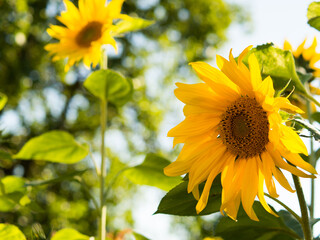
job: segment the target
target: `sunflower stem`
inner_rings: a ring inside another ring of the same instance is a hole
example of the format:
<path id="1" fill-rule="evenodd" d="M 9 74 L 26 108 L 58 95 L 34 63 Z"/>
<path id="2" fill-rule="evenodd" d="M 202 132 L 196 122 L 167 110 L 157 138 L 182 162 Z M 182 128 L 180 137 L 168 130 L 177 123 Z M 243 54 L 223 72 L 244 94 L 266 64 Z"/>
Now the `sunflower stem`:
<path id="1" fill-rule="evenodd" d="M 302 222 L 301 223 L 304 235 L 304 239 L 307 240 L 313 240 L 311 231 L 310 222 L 308 214 L 308 209 L 304 196 L 302 188 L 299 177 L 295 176 L 297 175 L 292 174 L 293 179 L 297 194 L 301 211 L 301 218 Z"/>
<path id="2" fill-rule="evenodd" d="M 309 207 L 310 213 L 310 221 L 313 221 L 314 219 L 314 214 L 315 196 L 315 182 L 313 178 L 311 180 L 311 202 Z M 316 163 L 315 155 L 314 150 L 314 144 L 312 136 L 310 139 L 310 150 L 309 161 L 312 166 L 315 167 Z M 310 124 L 314 123 L 313 122 L 313 120 L 311 116 L 312 115 L 312 111 L 311 104 L 310 100 L 307 100 L 307 114 Z M 306 89 L 310 95 L 310 90 L 309 85 L 307 82 L 305 85 Z M 311 230 L 313 233 L 313 226 L 311 226 Z"/>
<path id="3" fill-rule="evenodd" d="M 284 203 L 279 200 L 280 199 L 275 198 L 270 195 L 266 193 L 263 194 L 276 202 L 282 206 L 295 217 L 300 224 L 302 224 L 302 220 L 300 216 L 297 215 L 299 214 L 297 214 L 290 208 Z"/>
<path id="4" fill-rule="evenodd" d="M 106 169 L 105 147 L 105 135 L 107 119 L 107 109 L 108 101 L 106 100 L 101 100 L 100 105 L 100 111 L 101 139 L 101 159 L 100 180 L 100 209 L 101 215 L 100 220 L 100 224 L 99 234 L 100 240 L 105 240 L 106 238 L 106 225 L 107 211 L 107 207 L 105 203 L 105 191 Z M 107 55 L 102 50 L 101 60 L 100 65 L 101 69 L 107 69 Z"/>

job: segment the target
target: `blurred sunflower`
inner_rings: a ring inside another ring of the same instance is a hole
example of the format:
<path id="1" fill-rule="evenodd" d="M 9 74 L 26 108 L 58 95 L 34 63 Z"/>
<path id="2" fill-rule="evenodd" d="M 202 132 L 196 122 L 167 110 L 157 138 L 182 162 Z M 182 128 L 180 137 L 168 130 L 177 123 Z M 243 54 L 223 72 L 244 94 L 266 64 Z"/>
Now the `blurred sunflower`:
<path id="1" fill-rule="evenodd" d="M 294 192 L 280 169 L 284 169 L 300 177 L 315 177 L 304 172 L 296 167 L 316 175 L 315 169 L 301 158 L 299 153 L 308 154 L 305 145 L 293 129 L 282 124 L 282 120 L 279 114 L 279 109 L 288 109 L 298 113 L 302 112 L 299 108 L 291 104 L 287 98 L 281 97 L 274 98 L 274 91 L 272 79 L 268 77 L 262 81 L 259 64 L 253 53 L 249 57 L 249 69 L 245 66 L 242 60 L 251 47 L 247 47 L 240 55 L 237 63 L 230 50 L 229 61 L 217 55 L 217 63 L 221 71 L 203 62 L 195 62 L 190 64 L 204 83 L 192 84 L 177 83 L 175 94 L 177 98 L 186 104 L 184 110 L 185 120 L 168 132 L 168 137 L 174 137 L 174 146 L 179 143 L 185 143 L 176 161 L 172 163 L 163 170 L 167 176 L 176 176 L 189 173 L 188 192 L 192 192 L 197 200 L 196 211 L 201 212 L 207 204 L 211 185 L 216 176 L 221 173 L 222 195 L 221 213 L 226 212 L 231 218 L 236 219 L 240 201 L 244 209 L 251 219 L 259 221 L 252 207 L 256 195 L 265 209 L 270 213 L 275 214 L 265 201 L 263 187 L 264 181 L 271 196 L 278 197 L 275 186 L 274 178 L 289 192 Z M 200 197 L 198 185 L 206 180 L 205 185 Z"/>
<path id="2" fill-rule="evenodd" d="M 52 56 L 54 54 L 53 61 L 68 58 L 68 60 L 65 71 L 68 71 L 69 67 L 82 60 L 87 67 L 90 67 L 91 62 L 94 68 L 99 62 L 101 54 L 101 46 L 104 44 L 111 44 L 116 50 L 116 43 L 113 37 L 113 32 L 117 26 L 113 25 L 113 19 L 128 18 L 130 17 L 120 13 L 124 0 L 113 0 L 106 5 L 106 0 L 79 0 L 79 9 L 75 7 L 73 3 L 68 0 L 63 0 L 67 10 L 63 12 L 57 18 L 64 26 L 51 25 L 47 31 L 50 36 L 59 40 L 59 42 L 46 45 L 45 48 Z"/>
<path id="3" fill-rule="evenodd" d="M 286 50 L 290 50 L 292 52 L 296 62 L 296 65 L 301 68 L 305 69 L 306 73 L 312 73 L 314 77 L 319 77 L 320 75 L 320 69 L 315 66 L 315 65 L 320 59 L 320 53 L 316 53 L 317 41 L 315 37 L 313 41 L 313 42 L 309 48 L 305 48 L 306 39 L 300 44 L 296 50 L 293 50 L 293 49 L 290 43 L 286 40 L 285 40 L 283 48 Z"/>

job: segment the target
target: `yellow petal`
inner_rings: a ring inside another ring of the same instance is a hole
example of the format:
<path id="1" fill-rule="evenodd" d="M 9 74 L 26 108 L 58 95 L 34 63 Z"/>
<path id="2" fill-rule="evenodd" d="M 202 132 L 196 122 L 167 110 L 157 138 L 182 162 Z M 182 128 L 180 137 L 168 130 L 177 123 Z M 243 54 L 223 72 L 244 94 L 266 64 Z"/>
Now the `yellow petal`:
<path id="1" fill-rule="evenodd" d="M 197 184 L 192 191 L 192 193 L 195 199 L 198 200 L 199 200 L 200 196 L 199 191 L 199 187 Z"/>
<path id="2" fill-rule="evenodd" d="M 286 109 L 299 113 L 304 113 L 304 111 L 303 111 L 298 107 L 290 103 L 290 102 L 287 98 L 281 97 L 277 97 L 276 99 L 275 97 L 274 103 L 274 107 L 278 109 Z"/>
<path id="3" fill-rule="evenodd" d="M 220 172 L 221 172 L 226 161 L 226 148 L 221 141 L 222 140 L 216 140 L 212 144 L 209 152 L 205 154 L 204 153 L 202 158 L 196 159 L 198 160 L 193 163 L 189 172 L 189 177 L 188 192 L 192 191 L 193 188 L 197 185 L 204 181 L 208 176 L 210 172 L 215 172 L 217 176 Z"/>
<path id="4" fill-rule="evenodd" d="M 239 66 L 242 62 L 243 58 L 247 55 L 249 51 L 253 46 L 251 45 L 249 46 L 242 51 L 238 58 L 238 64 Z"/>
<path id="5" fill-rule="evenodd" d="M 305 38 L 303 42 L 298 46 L 297 50 L 293 52 L 294 57 L 297 58 L 301 55 L 304 49 L 304 45 L 305 45 L 307 39 Z"/>
<path id="6" fill-rule="evenodd" d="M 303 153 L 304 155 L 308 155 L 308 152 L 306 147 L 304 143 L 298 135 L 293 129 L 282 124 L 280 125 L 280 129 L 283 135 L 282 135 L 280 139 L 281 141 L 288 150 L 293 153 Z"/>
<path id="7" fill-rule="evenodd" d="M 270 208 L 270 207 L 267 203 L 264 197 L 264 193 L 263 188 L 264 179 L 263 175 L 261 171 L 259 171 L 259 182 L 258 193 L 258 197 L 260 201 L 260 202 L 265 209 L 267 211 L 277 217 L 279 216 Z"/>
<path id="8" fill-rule="evenodd" d="M 261 69 L 258 60 L 253 53 L 249 57 L 248 61 L 249 63 L 251 78 L 252 85 L 254 90 L 258 88 L 261 84 L 262 82 L 261 73 Z"/>
<path id="9" fill-rule="evenodd" d="M 281 150 L 280 151 L 281 155 L 291 163 L 298 167 L 299 167 L 313 174 L 317 174 L 317 172 L 312 166 L 312 165 L 302 159 L 299 154 L 290 152 L 289 151 Z"/>
<path id="10" fill-rule="evenodd" d="M 170 130 L 167 135 L 169 137 L 176 137 L 191 136 L 200 135 L 213 130 L 220 122 L 220 118 L 216 116 L 218 115 L 213 113 L 211 114 L 191 115 L 186 117 L 184 121 L 183 121 L 175 127 Z"/>
<path id="11" fill-rule="evenodd" d="M 294 190 L 293 190 L 287 180 L 283 174 L 279 169 L 275 168 L 273 174 L 276 179 L 280 184 L 282 186 L 289 191 L 293 193 L 296 191 Z"/>
<path id="12" fill-rule="evenodd" d="M 258 102 L 263 103 L 266 99 L 267 98 L 273 99 L 275 92 L 273 85 L 273 82 L 270 76 L 268 76 L 261 82 L 256 91 L 256 95 Z M 269 103 L 273 103 L 273 100 L 272 102 Z"/>
<path id="13" fill-rule="evenodd" d="M 196 72 L 200 78 L 210 86 L 213 90 L 217 90 L 219 92 L 221 91 L 216 89 L 218 88 L 217 87 L 223 91 L 227 90 L 230 95 L 231 93 L 231 96 L 237 96 L 239 92 L 237 85 L 236 85 L 225 76 L 222 72 L 206 63 L 202 62 L 192 62 L 190 64 Z M 224 95 L 224 93 L 221 94 Z"/>
<path id="14" fill-rule="evenodd" d="M 317 40 L 315 36 L 312 44 L 308 49 L 304 50 L 302 54 L 303 54 L 303 58 L 308 61 L 310 61 L 312 58 L 316 53 Z"/>
<path id="15" fill-rule="evenodd" d="M 261 154 L 262 168 L 261 172 L 262 171 L 264 175 L 267 188 L 270 195 L 274 197 L 278 197 L 279 196 L 277 193 L 275 186 L 275 184 L 272 177 L 272 172 L 274 171 L 275 167 L 275 165 L 272 158 L 271 157 L 268 152 L 263 152 L 265 153 Z"/>
<path id="16" fill-rule="evenodd" d="M 290 43 L 286 40 L 284 42 L 284 47 L 283 45 L 284 50 L 288 50 L 292 51 L 293 49 Z"/>
<path id="17" fill-rule="evenodd" d="M 242 181 L 241 195 L 241 199 L 242 205 L 245 211 L 250 218 L 251 219 L 255 221 L 259 221 L 252 207 L 253 205 L 254 200 L 257 195 L 258 191 L 258 174 L 257 159 L 255 158 L 248 159 L 244 160 L 241 161 L 246 161 L 246 163 L 243 182 Z"/>
<path id="18" fill-rule="evenodd" d="M 308 178 L 308 177 L 312 177 L 312 175 L 309 175 L 303 172 L 295 167 L 291 165 L 286 162 L 285 161 L 281 156 L 279 152 L 274 149 L 273 151 L 272 148 L 273 147 L 267 145 L 266 147 L 268 151 L 268 152 L 272 157 L 272 158 L 275 163 L 277 167 L 284 169 L 298 176 Z"/>

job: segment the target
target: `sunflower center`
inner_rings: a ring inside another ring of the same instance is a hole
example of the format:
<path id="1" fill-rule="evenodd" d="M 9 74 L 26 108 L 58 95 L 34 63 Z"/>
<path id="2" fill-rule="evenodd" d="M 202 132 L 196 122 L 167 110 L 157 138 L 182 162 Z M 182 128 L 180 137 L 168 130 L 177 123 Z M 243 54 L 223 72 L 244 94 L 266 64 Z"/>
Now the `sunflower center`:
<path id="1" fill-rule="evenodd" d="M 92 42 L 98 39 L 102 36 L 102 25 L 100 22 L 92 21 L 94 22 L 90 22 L 77 34 L 76 39 L 76 43 L 81 47 L 90 47 Z"/>
<path id="2" fill-rule="evenodd" d="M 251 98 L 247 96 L 242 96 L 232 104 L 228 106 L 226 112 L 222 116 L 219 126 L 220 136 L 229 151 L 240 158 L 250 158 L 258 155 L 265 151 L 265 147 L 268 142 L 269 124 L 267 114 L 258 103 L 255 98 Z"/>

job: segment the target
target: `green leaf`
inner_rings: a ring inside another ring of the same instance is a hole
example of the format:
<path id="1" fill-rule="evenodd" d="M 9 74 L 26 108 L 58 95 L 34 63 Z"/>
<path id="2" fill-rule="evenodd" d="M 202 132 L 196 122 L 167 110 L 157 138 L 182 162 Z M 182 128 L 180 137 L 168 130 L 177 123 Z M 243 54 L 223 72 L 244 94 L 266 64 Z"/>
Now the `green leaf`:
<path id="1" fill-rule="evenodd" d="M 0 212 L 7 212 L 11 211 L 19 204 L 23 205 L 25 202 L 27 200 L 22 198 L 26 197 L 25 195 L 27 190 L 24 186 L 25 182 L 23 178 L 18 177 L 14 176 L 6 176 L 0 180 Z M 21 203 L 20 202 L 21 199 L 23 199 Z"/>
<path id="2" fill-rule="evenodd" d="M 281 217 L 276 217 L 267 212 L 262 206 L 260 202 L 254 201 L 253 208 L 256 214 L 260 221 L 254 221 L 249 218 L 241 206 L 239 209 L 237 221 L 235 221 L 230 218 L 226 216 L 220 218 L 215 228 L 215 235 L 221 237 L 225 240 L 231 240 L 235 239 L 240 240 L 266 240 L 270 239 L 275 240 L 275 239 L 282 240 L 291 240 L 301 238 L 295 232 L 286 226 Z"/>
<path id="3" fill-rule="evenodd" d="M 196 209 L 197 201 L 194 197 L 192 193 L 188 193 L 187 190 L 188 182 L 184 181 L 174 188 L 169 191 L 162 199 L 157 209 L 156 213 L 161 213 L 182 216 L 191 216 L 206 215 L 220 211 L 221 199 L 221 193 L 222 189 L 221 184 L 220 177 L 216 177 L 213 183 L 212 187 L 210 191 L 208 203 L 206 207 L 203 211 L 198 214 L 196 213 Z M 203 190 L 204 184 L 203 182 L 199 187 L 200 192 Z"/>
<path id="4" fill-rule="evenodd" d="M 83 170 L 79 171 L 75 171 L 71 173 L 55 178 L 47 180 L 34 181 L 26 183 L 25 186 L 39 186 L 49 184 L 53 184 L 58 183 L 62 181 L 74 178 L 75 176 L 79 176 L 83 174 L 83 173 L 87 171 L 88 170 Z"/>
<path id="5" fill-rule="evenodd" d="M 69 228 L 65 228 L 55 233 L 51 239 L 52 240 L 89 240 L 90 237 L 80 233 L 74 229 Z"/>
<path id="6" fill-rule="evenodd" d="M 135 238 L 135 240 L 149 240 L 149 239 L 142 235 L 136 232 L 132 232 L 132 233 Z"/>
<path id="7" fill-rule="evenodd" d="M 292 120 L 294 121 L 301 125 L 311 133 L 316 141 L 319 141 L 320 139 L 320 130 L 319 130 L 315 127 L 309 123 L 300 119 L 295 118 L 295 119 Z"/>
<path id="8" fill-rule="evenodd" d="M 283 210 L 280 210 L 278 213 L 278 214 L 283 220 L 285 224 L 299 235 L 302 240 L 304 235 L 303 233 L 303 230 L 300 223 L 297 220 L 297 219 L 292 216 L 292 214 L 287 211 Z"/>
<path id="9" fill-rule="evenodd" d="M 23 233 L 19 230 L 19 228 L 14 225 L 8 224 L 4 224 L 0 223 L 0 239 L 11 240 L 26 240 L 26 238 Z"/>
<path id="10" fill-rule="evenodd" d="M 95 71 L 88 77 L 84 83 L 85 88 L 90 92 L 96 97 L 103 101 L 109 101 L 118 106 L 122 106 L 128 101 L 130 100 L 133 90 L 132 82 L 124 77 L 119 73 L 115 71 L 111 70 L 106 70 L 102 69 L 102 70 Z"/>
<path id="11" fill-rule="evenodd" d="M 136 31 L 147 27 L 153 24 L 155 22 L 153 21 L 147 20 L 140 18 L 136 18 L 127 16 L 124 20 L 119 21 L 115 26 L 113 30 L 113 33 L 116 35 L 124 34 L 124 33 L 132 31 Z"/>
<path id="12" fill-rule="evenodd" d="M 32 139 L 27 142 L 23 147 L 18 154 L 17 154 L 12 157 L 16 159 L 29 160 L 42 160 L 52 162 L 56 162 L 61 163 L 70 164 L 78 162 L 86 157 L 89 151 L 89 146 L 86 144 L 81 144 L 75 141 L 72 135 L 66 132 L 62 131 L 50 131 Z"/>
<path id="13" fill-rule="evenodd" d="M 147 185 L 157 187 L 163 190 L 167 191 L 181 182 L 181 177 L 169 177 L 164 175 L 163 168 L 169 165 L 170 161 L 159 156 L 154 154 L 148 154 L 142 164 L 131 168 L 126 170 L 124 173 L 133 183 L 143 185 Z"/>
<path id="14" fill-rule="evenodd" d="M 295 62 L 291 51 L 283 50 L 279 48 L 274 47 L 272 43 L 261 45 L 250 50 L 249 54 L 245 57 L 243 61 L 248 65 L 248 57 L 250 53 L 254 53 L 258 60 L 262 71 L 263 78 L 268 77 L 266 76 L 271 76 L 274 84 L 274 89 L 279 90 L 286 86 L 286 85 L 291 78 L 291 82 L 287 90 L 292 90 L 294 84 L 295 90 L 306 95 L 306 91 L 299 78 L 296 72 L 295 66 Z"/>
<path id="15" fill-rule="evenodd" d="M 0 110 L 2 110 L 6 104 L 8 99 L 6 95 L 2 93 L 0 93 Z"/>
<path id="16" fill-rule="evenodd" d="M 308 24 L 312 27 L 318 30 L 320 30 L 320 2 L 313 2 L 309 5 L 307 14 L 308 20 Z"/>

